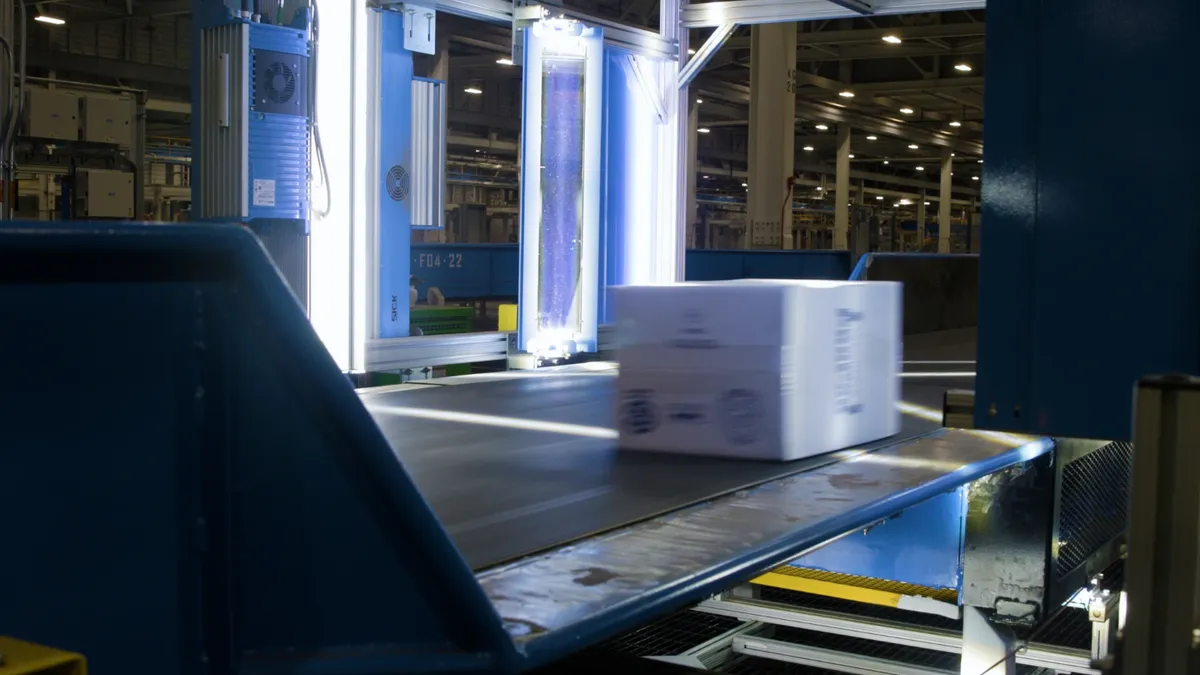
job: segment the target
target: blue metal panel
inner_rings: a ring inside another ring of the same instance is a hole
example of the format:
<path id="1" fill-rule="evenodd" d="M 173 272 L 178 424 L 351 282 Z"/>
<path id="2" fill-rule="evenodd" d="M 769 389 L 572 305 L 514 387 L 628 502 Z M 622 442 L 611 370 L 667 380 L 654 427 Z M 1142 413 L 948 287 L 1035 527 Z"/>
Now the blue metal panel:
<path id="1" fill-rule="evenodd" d="M 403 337 L 409 335 L 409 294 L 411 230 L 410 187 L 412 92 L 413 65 L 411 53 L 403 48 L 404 19 L 402 14 L 395 12 L 377 12 L 381 25 L 381 39 L 379 71 L 380 89 L 378 136 L 379 148 L 379 184 L 377 250 L 379 262 L 378 279 L 378 338 Z"/>
<path id="2" fill-rule="evenodd" d="M 858 533 L 827 545 L 792 562 L 794 566 L 908 583 L 931 588 L 960 590 L 965 519 L 967 511 L 966 487 L 962 487 L 917 505 L 863 533 Z"/>
<path id="3" fill-rule="evenodd" d="M 248 153 L 251 185 L 255 185 L 257 181 L 270 181 L 273 193 L 269 201 L 255 198 L 252 191 L 249 213 L 252 219 L 264 218 L 302 220 L 307 222 L 309 211 L 309 118 L 302 116 L 250 112 Z M 306 230 L 307 223 L 298 226 Z"/>
<path id="4" fill-rule="evenodd" d="M 724 280 L 750 278 L 804 279 L 847 279 L 850 273 L 850 254 L 846 251 L 786 251 L 688 250 L 685 273 L 688 281 Z"/>
<path id="5" fill-rule="evenodd" d="M 261 23 L 255 23 L 251 25 L 250 38 L 250 49 L 255 50 L 266 50 L 306 57 L 310 55 L 310 47 L 307 37 L 307 31 Z"/>
<path id="6" fill-rule="evenodd" d="M 0 475 L 22 477 L 0 491 L 0 512 L 22 515 L 5 521 L 6 554 L 0 559 L 0 578 L 21 580 L 6 591 L 0 617 L 6 633 L 85 653 L 92 673 L 183 673 L 412 672 L 504 670 L 514 653 L 501 621 L 255 239 L 242 228 L 218 225 L 92 227 L 63 224 L 37 231 L 0 227 L 0 299 L 23 330 L 0 332 L 0 351 L 26 355 L 7 365 L 0 389 L 9 423 L 0 426 Z"/>
<path id="7" fill-rule="evenodd" d="M 628 57 L 621 51 L 606 48 L 604 68 L 604 110 L 602 171 L 603 181 L 603 199 L 601 205 L 601 228 L 599 245 L 600 259 L 599 297 L 597 307 L 597 320 L 602 326 L 613 321 L 609 288 L 621 284 L 625 278 L 625 219 L 626 200 L 624 175 L 628 173 L 631 160 L 628 126 L 633 82 L 628 82 L 628 72 L 620 62 Z"/>
<path id="8" fill-rule="evenodd" d="M 1160 96 L 1179 82 L 1192 80 L 1194 28 L 1200 20 L 1200 4 L 1186 0 L 1055 0 L 1013 0 L 988 7 L 986 160 L 983 187 L 983 240 L 976 422 L 978 426 L 1088 438 L 1130 439 L 1133 384 L 1142 375 L 1165 372 L 1200 373 L 1200 229 L 1167 195 L 1192 193 L 1195 173 L 1188 152 L 1169 152 L 1170 142 L 1194 136 L 1195 111 L 1188 99 Z M 1130 194 L 1148 195 L 1134 216 L 1114 213 L 1113 197 Z M 1156 99 L 1152 124 L 1129 124 L 1129 120 L 1145 117 L 1145 99 Z M 1120 128 L 1120 143 L 1098 143 L 1094 140 Z M 1084 115 L 1072 114 L 1081 101 L 1100 101 Z M 1123 85 L 1122 96 L 1110 95 L 1117 81 Z"/>

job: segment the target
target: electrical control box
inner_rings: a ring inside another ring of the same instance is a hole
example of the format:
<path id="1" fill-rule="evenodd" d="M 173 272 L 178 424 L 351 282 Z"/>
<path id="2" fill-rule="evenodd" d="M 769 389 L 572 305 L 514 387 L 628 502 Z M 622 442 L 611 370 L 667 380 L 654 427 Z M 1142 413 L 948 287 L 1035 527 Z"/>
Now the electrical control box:
<path id="1" fill-rule="evenodd" d="M 79 139 L 79 95 L 72 92 L 34 87 L 29 89 L 26 94 L 24 129 L 25 135 L 33 138 L 67 140 L 73 141 Z"/>
<path id="2" fill-rule="evenodd" d="M 87 218 L 112 218 L 117 219 L 132 218 L 134 214 L 134 173 L 111 170 L 80 169 L 75 172 L 75 216 Z"/>
<path id="3" fill-rule="evenodd" d="M 132 146 L 134 107 L 133 101 L 127 97 L 96 94 L 89 94 L 82 99 L 81 111 L 82 137 L 85 141 L 110 144 L 126 147 Z"/>

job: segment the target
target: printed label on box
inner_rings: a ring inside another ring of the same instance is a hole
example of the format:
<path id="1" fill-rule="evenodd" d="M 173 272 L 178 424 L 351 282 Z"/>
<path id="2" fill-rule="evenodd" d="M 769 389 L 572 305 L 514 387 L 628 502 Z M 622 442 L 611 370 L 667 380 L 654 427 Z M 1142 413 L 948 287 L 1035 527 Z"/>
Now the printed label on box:
<path id="1" fill-rule="evenodd" d="M 722 393 L 718 404 L 722 427 L 728 441 L 735 445 L 750 445 L 756 443 L 759 439 L 762 423 L 765 416 L 764 404 L 761 397 L 757 392 L 747 389 L 732 389 Z"/>
<path id="2" fill-rule="evenodd" d="M 621 404 L 619 414 L 619 422 L 622 431 L 630 435 L 641 435 L 651 433 L 659 428 L 661 421 L 661 414 L 657 405 L 653 400 L 654 391 L 646 389 L 627 391 Z"/>
<path id="3" fill-rule="evenodd" d="M 253 206 L 274 207 L 276 204 L 276 181 L 268 179 L 255 179 L 253 182 Z"/>
<path id="4" fill-rule="evenodd" d="M 854 415 L 861 412 L 863 407 L 860 394 L 860 363 L 863 357 L 859 343 L 859 327 L 864 314 L 847 309 L 838 309 L 835 327 L 834 347 L 835 355 L 836 399 L 838 412 Z"/>

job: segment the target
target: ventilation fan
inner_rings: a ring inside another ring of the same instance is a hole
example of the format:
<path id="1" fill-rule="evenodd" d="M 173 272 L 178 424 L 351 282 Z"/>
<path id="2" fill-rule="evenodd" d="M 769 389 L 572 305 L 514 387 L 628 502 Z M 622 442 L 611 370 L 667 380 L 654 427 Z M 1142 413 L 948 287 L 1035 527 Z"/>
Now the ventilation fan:
<path id="1" fill-rule="evenodd" d="M 386 189 L 391 199 L 395 201 L 403 201 L 408 196 L 410 189 L 410 177 L 408 172 L 403 166 L 395 165 L 388 172 L 386 176 Z"/>
<path id="2" fill-rule="evenodd" d="M 272 103 L 279 105 L 289 103 L 296 93 L 297 85 L 296 76 L 291 67 L 284 63 L 278 61 L 271 64 L 265 71 L 265 77 L 263 83 L 263 91 L 267 99 Z"/>

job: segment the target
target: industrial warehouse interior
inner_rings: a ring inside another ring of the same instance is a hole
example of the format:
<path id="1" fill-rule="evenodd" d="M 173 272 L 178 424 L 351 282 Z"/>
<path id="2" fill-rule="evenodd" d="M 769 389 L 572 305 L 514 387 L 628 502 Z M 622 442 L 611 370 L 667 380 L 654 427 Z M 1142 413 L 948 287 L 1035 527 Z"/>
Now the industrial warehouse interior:
<path id="1" fill-rule="evenodd" d="M 0 494 L 0 674 L 390 675 L 394 673 L 668 673 L 928 675 L 1195 674 L 1200 597 L 1200 464 L 1191 448 L 1200 430 L 1200 227 L 1174 199 L 1141 199 L 1127 212 L 1118 197 L 1189 194 L 1194 107 L 1167 88 L 1188 80 L 1197 5 L 1179 0 L 0 0 L 0 307 L 4 308 Z"/>

